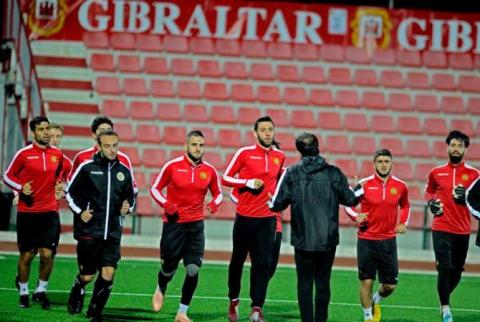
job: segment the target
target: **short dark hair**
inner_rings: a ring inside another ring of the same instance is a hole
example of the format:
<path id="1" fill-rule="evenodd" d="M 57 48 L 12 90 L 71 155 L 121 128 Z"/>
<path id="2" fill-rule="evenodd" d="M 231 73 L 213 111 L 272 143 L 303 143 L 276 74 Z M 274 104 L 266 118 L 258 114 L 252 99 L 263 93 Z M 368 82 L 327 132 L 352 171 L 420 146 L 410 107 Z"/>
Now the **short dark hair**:
<path id="1" fill-rule="evenodd" d="M 110 125 L 112 128 L 113 130 L 113 123 L 110 118 L 109 118 L 105 116 L 98 116 L 92 121 L 91 126 L 91 132 L 95 134 L 97 130 L 100 125 L 105 123 Z"/>
<path id="2" fill-rule="evenodd" d="M 111 130 L 107 130 L 100 132 L 100 133 L 97 137 L 97 142 L 101 147 L 101 138 L 104 136 L 117 136 L 117 139 L 119 136 L 115 131 Z"/>
<path id="3" fill-rule="evenodd" d="M 39 125 L 43 122 L 46 122 L 50 124 L 50 123 L 47 117 L 43 116 L 37 116 L 33 118 L 32 118 L 30 122 L 29 121 L 29 126 L 31 131 L 35 131 L 37 125 Z"/>
<path id="4" fill-rule="evenodd" d="M 186 136 L 187 140 L 192 137 L 195 136 L 204 138 L 204 137 L 203 133 L 199 130 L 193 130 L 189 132 L 188 132 Z"/>
<path id="5" fill-rule="evenodd" d="M 390 151 L 390 150 L 384 148 L 376 150 L 374 154 L 373 161 L 376 161 L 377 158 L 381 156 L 386 156 L 390 158 L 391 159 L 393 159 L 393 157 Z"/>
<path id="6" fill-rule="evenodd" d="M 262 117 L 261 117 L 255 121 L 254 126 L 254 130 L 257 131 L 259 123 L 262 122 L 271 122 L 275 128 L 275 125 L 271 117 L 269 116 L 264 116 Z"/>
<path id="7" fill-rule="evenodd" d="M 319 148 L 319 143 L 317 138 L 314 134 L 305 132 L 303 132 L 297 136 L 295 141 L 295 145 L 297 149 L 303 157 L 310 156 L 316 156 L 320 153 Z"/>
<path id="8" fill-rule="evenodd" d="M 456 130 L 454 130 L 450 132 L 446 138 L 445 142 L 449 145 L 452 139 L 455 139 L 463 142 L 465 147 L 468 148 L 469 146 L 470 140 L 469 136 L 460 131 Z"/>

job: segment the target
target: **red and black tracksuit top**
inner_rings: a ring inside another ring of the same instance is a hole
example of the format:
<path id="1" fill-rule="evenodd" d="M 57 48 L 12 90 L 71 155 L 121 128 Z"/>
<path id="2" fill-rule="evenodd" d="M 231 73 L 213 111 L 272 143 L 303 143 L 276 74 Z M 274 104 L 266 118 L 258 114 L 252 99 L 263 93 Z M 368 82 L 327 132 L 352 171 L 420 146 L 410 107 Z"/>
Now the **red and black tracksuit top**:
<path id="1" fill-rule="evenodd" d="M 456 166 L 449 161 L 448 163 L 437 167 L 432 170 L 429 175 L 425 190 L 425 197 L 426 201 L 433 199 L 439 199 L 443 204 L 443 214 L 440 216 L 434 216 L 431 230 L 457 234 L 470 234 L 471 227 L 470 214 L 466 205 L 456 203 L 453 198 L 453 188 L 461 183 L 467 190 L 473 182 L 479 177 L 479 171 L 463 162 Z"/>
<path id="2" fill-rule="evenodd" d="M 358 238 L 370 240 L 384 240 L 394 238 L 396 235 L 395 229 L 399 222 L 408 226 L 410 215 L 410 205 L 408 195 L 408 187 L 406 183 L 394 176 L 390 175 L 385 182 L 377 174 L 359 180 L 363 185 L 364 195 L 361 196 L 360 207 L 360 213 L 368 213 L 366 229 L 358 228 Z M 356 216 L 358 215 L 354 208 L 346 207 L 345 209 L 350 218 L 355 221 Z"/>
<path id="3" fill-rule="evenodd" d="M 40 213 L 49 212 L 53 211 L 58 212 L 58 203 L 55 197 L 55 186 L 57 181 L 62 180 L 63 162 L 63 154 L 58 148 L 51 146 L 39 147 L 35 142 L 19 150 L 14 157 L 7 169 L 4 175 L 3 180 L 8 186 L 21 194 L 23 185 L 31 181 L 33 202 L 29 207 L 21 197 L 19 200 L 17 208 L 19 212 Z"/>
<path id="4" fill-rule="evenodd" d="M 267 148 L 257 145 L 247 146 L 239 149 L 234 155 L 227 167 L 222 178 L 223 185 L 239 189 L 238 190 L 237 214 L 242 216 L 258 218 L 276 216 L 279 214 L 270 210 L 267 203 L 275 192 L 278 180 L 281 174 L 285 158 L 284 152 L 273 147 Z M 263 181 L 263 187 L 258 190 L 249 189 L 246 185 L 248 179 L 259 179 Z"/>
<path id="5" fill-rule="evenodd" d="M 166 208 L 172 207 L 176 208 L 179 217 L 177 223 L 183 223 L 199 221 L 204 219 L 204 207 L 205 195 L 209 189 L 212 196 L 212 201 L 217 207 L 222 201 L 223 197 L 217 172 L 215 168 L 204 160 L 196 165 L 192 164 L 186 156 L 181 156 L 170 161 L 165 164 L 156 178 L 150 191 L 152 197 L 161 207 Z M 166 211 L 163 216 L 163 221 L 167 222 Z M 161 192 L 166 186 L 166 194 Z"/>

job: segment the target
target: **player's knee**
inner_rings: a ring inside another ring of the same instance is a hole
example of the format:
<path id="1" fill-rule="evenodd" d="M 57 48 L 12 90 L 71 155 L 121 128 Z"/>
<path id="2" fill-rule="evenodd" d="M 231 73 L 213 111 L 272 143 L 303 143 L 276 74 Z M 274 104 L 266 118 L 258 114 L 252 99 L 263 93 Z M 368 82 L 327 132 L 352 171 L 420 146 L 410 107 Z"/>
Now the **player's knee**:
<path id="1" fill-rule="evenodd" d="M 39 249 L 40 258 L 43 259 L 49 259 L 53 258 L 53 251 L 49 249 L 45 248 L 40 248 L 42 249 Z"/>
<path id="2" fill-rule="evenodd" d="M 190 264 L 186 265 L 186 271 L 188 276 L 192 277 L 198 274 L 199 272 L 200 267 L 198 265 L 194 264 Z"/>
<path id="3" fill-rule="evenodd" d="M 114 277 L 115 269 L 116 268 L 110 267 L 103 267 L 101 273 L 102 278 L 107 281 L 112 281 Z"/>
<path id="4" fill-rule="evenodd" d="M 383 287 L 385 291 L 390 293 L 394 291 L 396 287 L 396 285 L 392 284 L 383 284 Z"/>

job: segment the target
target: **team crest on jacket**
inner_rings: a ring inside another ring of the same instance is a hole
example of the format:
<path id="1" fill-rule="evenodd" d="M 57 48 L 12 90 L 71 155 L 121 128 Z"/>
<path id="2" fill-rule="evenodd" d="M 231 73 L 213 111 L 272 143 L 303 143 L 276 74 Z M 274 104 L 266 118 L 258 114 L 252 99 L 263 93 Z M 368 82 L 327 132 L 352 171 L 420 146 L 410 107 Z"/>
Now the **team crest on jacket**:
<path id="1" fill-rule="evenodd" d="M 55 155 L 51 156 L 50 161 L 53 163 L 57 163 L 58 159 L 57 156 L 53 156 Z"/>
<path id="2" fill-rule="evenodd" d="M 463 181 L 467 181 L 469 178 L 468 174 L 463 174 L 461 177 L 461 178 Z"/>
<path id="3" fill-rule="evenodd" d="M 279 159 L 275 157 L 273 160 L 273 162 L 275 165 L 279 165 L 280 164 L 280 160 Z"/>
<path id="4" fill-rule="evenodd" d="M 199 177 L 203 180 L 207 179 L 208 176 L 206 172 L 205 171 L 201 171 L 199 174 Z"/>
<path id="5" fill-rule="evenodd" d="M 391 188 L 390 191 L 391 195 L 396 195 L 398 192 L 396 188 Z"/>
<path id="6" fill-rule="evenodd" d="M 117 178 L 119 181 L 123 181 L 125 180 L 125 176 L 122 172 L 118 172 L 117 174 Z"/>

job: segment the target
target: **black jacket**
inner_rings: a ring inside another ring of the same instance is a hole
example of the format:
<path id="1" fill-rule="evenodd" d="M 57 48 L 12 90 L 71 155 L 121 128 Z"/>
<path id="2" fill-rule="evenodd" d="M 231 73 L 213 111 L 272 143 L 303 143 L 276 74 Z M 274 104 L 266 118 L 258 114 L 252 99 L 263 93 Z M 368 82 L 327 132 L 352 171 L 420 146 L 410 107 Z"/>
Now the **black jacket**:
<path id="1" fill-rule="evenodd" d="M 134 202 L 134 192 L 131 173 L 129 169 L 116 160 L 111 161 L 103 157 L 100 153 L 96 153 L 92 159 L 81 164 L 72 177 L 68 189 L 67 199 L 70 208 L 74 214 L 74 239 L 85 238 L 106 239 L 111 238 L 120 240 L 122 232 L 122 217 L 120 212 L 123 202 L 127 200 L 132 210 Z M 86 208 L 93 209 L 93 216 L 91 220 L 86 223 L 81 220 L 80 215 Z"/>
<path id="2" fill-rule="evenodd" d="M 327 163 L 320 155 L 315 157 L 305 157 L 298 163 L 287 169 L 280 180 L 275 193 L 269 205 L 273 211 L 281 211 L 291 205 L 291 244 L 297 249 L 308 251 L 330 251 L 339 244 L 339 204 L 347 206 L 355 206 L 359 201 L 349 186 L 347 179 L 340 169 Z"/>
<path id="3" fill-rule="evenodd" d="M 473 217 L 480 221 L 480 179 L 478 179 L 474 182 L 473 182 L 467 190 L 466 195 L 466 203 L 469 210 Z M 480 247 L 480 223 L 479 221 L 476 240 L 476 245 Z"/>

